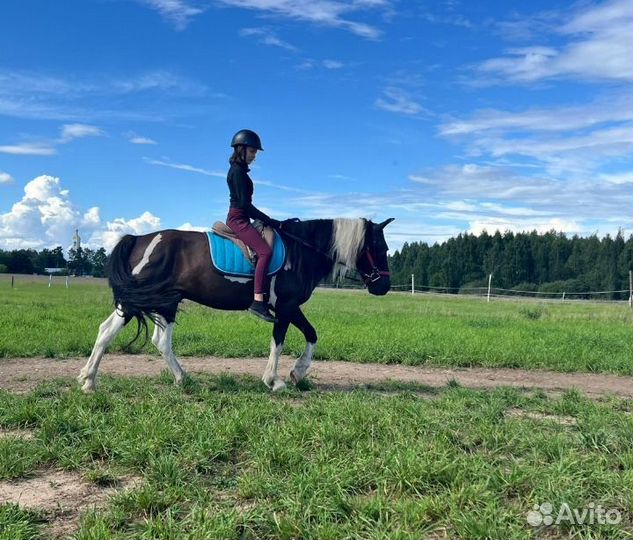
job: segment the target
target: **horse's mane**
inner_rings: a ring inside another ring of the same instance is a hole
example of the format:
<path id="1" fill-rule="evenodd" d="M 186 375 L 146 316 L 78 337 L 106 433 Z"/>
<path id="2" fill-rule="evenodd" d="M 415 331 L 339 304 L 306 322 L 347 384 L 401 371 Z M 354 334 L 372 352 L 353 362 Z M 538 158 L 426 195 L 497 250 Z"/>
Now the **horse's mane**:
<path id="1" fill-rule="evenodd" d="M 308 279 L 315 285 L 328 275 L 332 273 L 335 278 L 345 274 L 348 269 L 353 269 L 359 254 L 364 244 L 367 220 L 361 219 L 337 218 L 338 219 L 309 220 L 296 223 L 289 223 L 284 230 L 302 239 L 316 249 L 309 247 L 291 238 L 286 240 L 287 254 L 287 262 L 292 269 Z"/>
<path id="2" fill-rule="evenodd" d="M 333 272 L 334 279 L 344 276 L 348 270 L 353 270 L 361 250 L 364 244 L 366 227 L 367 222 L 363 219 L 354 219 L 338 218 L 333 220 L 332 243 L 330 251 L 332 258 L 335 262 Z"/>

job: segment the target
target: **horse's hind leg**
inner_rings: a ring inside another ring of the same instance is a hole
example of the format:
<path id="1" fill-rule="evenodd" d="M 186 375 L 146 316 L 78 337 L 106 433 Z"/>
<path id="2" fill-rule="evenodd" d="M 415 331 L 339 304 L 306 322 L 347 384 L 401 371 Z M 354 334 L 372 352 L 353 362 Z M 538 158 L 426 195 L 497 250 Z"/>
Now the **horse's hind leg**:
<path id="1" fill-rule="evenodd" d="M 316 347 L 317 335 L 315 330 L 299 308 L 292 314 L 291 322 L 303 333 L 306 340 L 306 347 L 301 356 L 297 359 L 293 368 L 290 373 L 290 378 L 295 385 L 299 383 L 305 376 L 311 364 L 314 348 Z"/>
<path id="2" fill-rule="evenodd" d="M 172 339 L 174 323 L 167 323 L 163 316 L 157 315 L 157 322 L 160 324 L 155 324 L 154 330 L 152 338 L 152 342 L 161 353 L 174 377 L 177 384 L 181 383 L 186 373 L 174 355 L 172 347 Z"/>
<path id="3" fill-rule="evenodd" d="M 124 316 L 116 309 L 100 326 L 96 341 L 89 359 L 77 378 L 77 380 L 82 387 L 82 391 L 87 392 L 91 392 L 95 390 L 97 373 L 100 362 L 106 349 L 126 323 Z"/>

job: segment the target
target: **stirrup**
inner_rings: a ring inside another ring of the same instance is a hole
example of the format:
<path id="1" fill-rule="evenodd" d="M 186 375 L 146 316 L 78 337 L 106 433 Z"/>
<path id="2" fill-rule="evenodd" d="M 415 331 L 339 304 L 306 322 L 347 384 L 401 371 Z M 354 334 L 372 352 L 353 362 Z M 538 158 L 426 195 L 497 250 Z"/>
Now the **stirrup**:
<path id="1" fill-rule="evenodd" d="M 277 319 L 269 312 L 269 308 L 267 303 L 254 301 L 248 309 L 248 311 L 256 316 L 261 319 L 272 323 L 277 322 Z"/>

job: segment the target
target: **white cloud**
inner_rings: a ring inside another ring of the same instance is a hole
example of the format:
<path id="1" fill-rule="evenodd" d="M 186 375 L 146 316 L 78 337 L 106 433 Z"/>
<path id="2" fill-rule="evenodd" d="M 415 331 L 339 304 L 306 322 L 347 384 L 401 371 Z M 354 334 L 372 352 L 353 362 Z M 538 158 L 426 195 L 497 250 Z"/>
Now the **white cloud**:
<path id="1" fill-rule="evenodd" d="M 248 38 L 248 37 L 252 37 L 256 38 L 258 42 L 265 45 L 279 47 L 294 52 L 299 50 L 294 46 L 280 39 L 271 28 L 244 28 L 240 30 L 240 36 Z"/>
<path id="2" fill-rule="evenodd" d="M 16 155 L 52 155 L 56 153 L 56 150 L 51 145 L 39 143 L 23 143 L 21 144 L 0 146 L 0 153 L 4 153 Z"/>
<path id="3" fill-rule="evenodd" d="M 96 245 L 103 246 L 108 252 L 112 250 L 122 236 L 127 234 L 140 235 L 149 233 L 161 229 L 161 219 L 146 210 L 143 214 L 138 217 L 127 220 L 123 218 L 116 218 L 115 220 L 107 222 L 104 228 L 94 232 L 90 238 L 90 243 Z"/>
<path id="4" fill-rule="evenodd" d="M 190 223 L 191 222 L 186 222 L 177 227 L 177 230 L 188 231 L 206 232 L 210 230 L 211 229 L 207 226 L 195 226 Z"/>
<path id="5" fill-rule="evenodd" d="M 340 69 L 344 67 L 344 66 L 343 62 L 336 60 L 329 59 L 325 59 L 324 61 L 323 59 L 323 66 L 328 69 Z"/>
<path id="6" fill-rule="evenodd" d="M 602 181 L 612 184 L 620 184 L 633 183 L 633 171 L 625 171 L 625 172 L 605 174 L 602 174 L 599 176 Z"/>
<path id="7" fill-rule="evenodd" d="M 0 185 L 3 184 L 8 184 L 13 182 L 14 180 L 12 176 L 8 173 L 1 171 L 0 172 Z"/>
<path id="8" fill-rule="evenodd" d="M 446 121 L 438 127 L 440 135 L 447 136 L 476 134 L 488 131 L 504 132 L 527 131 L 556 131 L 561 132 L 591 128 L 602 124 L 616 122 L 633 122 L 633 95 L 627 91 L 626 93 L 604 97 L 585 105 L 532 108 L 524 111 L 516 112 L 497 110 L 486 110 L 476 111 L 470 119 L 460 119 Z"/>
<path id="9" fill-rule="evenodd" d="M 175 26 L 175 30 L 184 30 L 194 17 L 204 12 L 202 9 L 190 6 L 185 0 L 140 0 L 145 4 L 158 11 L 163 18 Z"/>
<path id="10" fill-rule="evenodd" d="M 219 2 L 227 6 L 254 10 L 292 19 L 337 28 L 342 28 L 367 39 L 377 39 L 381 34 L 380 30 L 368 24 L 356 22 L 346 18 L 346 14 L 366 9 L 389 8 L 391 2 L 387 0 L 360 1 L 346 2 L 335 0 L 312 0 L 308 2 L 301 0 L 219 0 Z"/>
<path id="11" fill-rule="evenodd" d="M 23 198 L 12 206 L 8 213 L 0 214 L 0 247 L 6 248 L 33 247 L 47 247 L 53 245 L 69 245 L 74 226 L 80 221 L 80 214 L 69 199 L 67 190 L 62 189 L 59 178 L 43 175 L 32 180 L 25 186 Z"/>
<path id="12" fill-rule="evenodd" d="M 160 219 L 146 211 L 140 216 L 132 219 L 118 218 L 105 224 L 102 224 L 99 207 L 92 207 L 83 213 L 72 201 L 69 190 L 63 188 L 59 178 L 48 175 L 40 175 L 26 184 L 23 197 L 11 207 L 10 211 L 0 215 L 0 249 L 16 249 L 29 248 L 40 249 L 61 246 L 68 249 L 72 244 L 72 239 L 75 229 L 79 229 L 83 246 L 92 248 L 105 247 L 109 250 L 114 246 L 119 237 L 126 233 L 143 234 L 160 228 Z"/>
<path id="13" fill-rule="evenodd" d="M 84 213 L 81 223 L 82 226 L 93 227 L 98 227 L 101 223 L 100 211 L 99 207 L 91 207 L 88 211 Z"/>
<path id="14" fill-rule="evenodd" d="M 102 130 L 95 126 L 83 124 L 67 124 L 62 126 L 61 131 L 61 137 L 59 141 L 61 143 L 67 143 L 74 139 L 76 139 L 91 136 L 100 136 L 104 134 Z"/>
<path id="15" fill-rule="evenodd" d="M 506 56 L 489 59 L 476 67 L 481 73 L 496 75 L 513 82 L 526 83 L 549 78 L 575 78 L 595 80 L 633 81 L 633 40 L 631 40 L 631 28 L 633 24 L 633 4 L 628 0 L 613 0 L 598 5 L 584 6 L 571 15 L 560 15 L 570 21 L 557 27 L 552 27 L 552 31 L 571 39 L 566 45 L 559 48 L 537 45 L 509 50 Z"/>
<path id="16" fill-rule="evenodd" d="M 583 234 L 583 227 L 574 219 L 569 220 L 554 218 L 547 220 L 509 220 L 501 218 L 485 218 L 472 221 L 469 225 L 468 232 L 477 235 L 479 235 L 485 231 L 491 234 L 498 230 L 501 232 L 510 231 L 515 233 L 524 232 L 530 232 L 535 230 L 539 233 L 545 233 L 552 230 L 569 234 Z"/>
<path id="17" fill-rule="evenodd" d="M 159 160 L 144 157 L 143 160 L 150 164 L 163 166 L 175 169 L 180 170 L 202 174 L 208 176 L 224 178 L 226 177 L 226 173 L 221 172 L 211 171 L 202 168 L 191 166 L 193 165 L 174 163 L 165 159 Z"/>
<path id="18" fill-rule="evenodd" d="M 145 137 L 136 135 L 129 138 L 129 142 L 133 144 L 148 145 L 155 145 L 158 143 L 152 139 Z"/>
<path id="19" fill-rule="evenodd" d="M 54 141 L 46 141 L 22 143 L 14 145 L 8 145 L 0 146 L 0 153 L 5 153 L 17 155 L 53 155 L 57 153 L 55 146 L 58 144 L 66 144 L 75 139 L 91 136 L 98 136 L 103 135 L 102 130 L 94 126 L 82 124 L 68 124 L 62 126 L 60 138 Z"/>
<path id="20" fill-rule="evenodd" d="M 41 71 L 10 71 L 0 69 L 0 114 L 18 118 L 81 121 L 100 119 L 111 121 L 115 119 L 157 122 L 169 115 L 165 111 L 166 105 L 182 98 L 209 97 L 207 86 L 163 69 L 138 73 L 101 75 L 85 74 L 75 74 L 71 77 L 57 77 Z M 127 98 L 138 94 L 143 94 L 143 101 L 140 105 L 136 102 L 129 108 Z M 211 97 L 224 98 L 223 94 L 215 93 Z M 105 102 L 110 103 L 111 107 L 104 107 Z M 180 103 L 179 111 L 185 110 Z M 103 99 L 114 97 L 122 99 Z"/>
<path id="21" fill-rule="evenodd" d="M 423 107 L 409 96 L 407 92 L 399 88 L 393 87 L 388 87 L 383 90 L 383 97 L 378 98 L 375 103 L 376 107 L 388 111 L 411 116 L 415 116 L 424 111 Z"/>
<path id="22" fill-rule="evenodd" d="M 467 156 L 488 156 L 510 162 L 520 156 L 524 164 L 515 163 L 516 170 L 529 167 L 542 170 L 544 174 L 570 180 L 592 174 L 597 175 L 607 167 L 620 169 L 624 163 L 631 163 L 630 157 L 633 150 L 633 98 L 628 91 L 604 95 L 590 103 L 557 108 L 553 107 L 532 108 L 524 111 L 508 111 L 492 110 L 478 111 L 469 118 L 449 120 L 439 126 L 440 135 L 454 138 L 464 143 Z"/>

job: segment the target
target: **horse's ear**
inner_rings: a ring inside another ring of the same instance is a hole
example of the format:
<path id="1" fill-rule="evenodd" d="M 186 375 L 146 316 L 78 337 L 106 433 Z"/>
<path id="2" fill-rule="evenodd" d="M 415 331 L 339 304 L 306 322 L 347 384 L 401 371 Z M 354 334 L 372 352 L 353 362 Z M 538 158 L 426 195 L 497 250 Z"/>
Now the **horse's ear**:
<path id="1" fill-rule="evenodd" d="M 379 224 L 378 223 L 378 228 L 383 229 L 389 224 L 396 219 L 394 218 L 390 218 Z"/>

